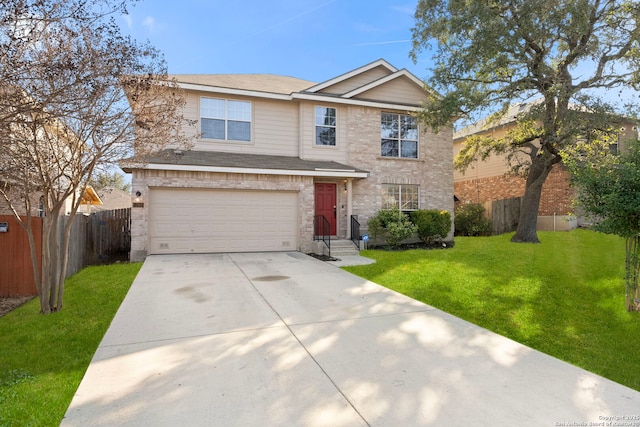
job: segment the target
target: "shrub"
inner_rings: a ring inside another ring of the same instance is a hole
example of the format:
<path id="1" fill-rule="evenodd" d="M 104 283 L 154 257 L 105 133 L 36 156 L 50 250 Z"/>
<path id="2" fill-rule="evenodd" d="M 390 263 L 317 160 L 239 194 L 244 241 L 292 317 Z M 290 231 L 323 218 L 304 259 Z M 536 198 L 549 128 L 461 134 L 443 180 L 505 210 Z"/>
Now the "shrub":
<path id="1" fill-rule="evenodd" d="M 380 210 L 377 215 L 369 220 L 368 225 L 368 229 L 373 237 L 377 237 L 383 229 L 386 232 L 385 237 L 386 243 L 393 247 L 397 246 L 404 240 L 410 237 L 416 232 L 417 228 L 411 221 L 408 216 L 397 209 Z"/>
<path id="2" fill-rule="evenodd" d="M 451 216 L 449 212 L 445 210 L 423 210 L 413 211 L 411 214 L 411 218 L 415 226 L 416 224 L 418 237 L 425 243 L 430 244 L 446 237 L 451 227 Z"/>
<path id="3" fill-rule="evenodd" d="M 486 209 L 480 204 L 466 204 L 457 208 L 455 212 L 455 235 L 473 236 L 488 235 L 491 229 L 491 221 L 484 216 Z"/>

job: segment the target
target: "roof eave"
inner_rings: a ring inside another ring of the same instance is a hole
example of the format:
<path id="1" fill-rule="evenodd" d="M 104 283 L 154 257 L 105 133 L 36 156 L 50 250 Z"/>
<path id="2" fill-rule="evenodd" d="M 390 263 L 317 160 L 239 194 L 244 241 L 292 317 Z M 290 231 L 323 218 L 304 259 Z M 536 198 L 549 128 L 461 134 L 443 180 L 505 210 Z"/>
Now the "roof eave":
<path id="1" fill-rule="evenodd" d="M 218 93 L 230 95 L 253 97 L 282 100 L 291 100 L 292 98 L 291 94 L 287 94 L 268 92 L 264 92 L 252 90 L 213 86 L 190 83 L 179 83 L 180 87 L 186 90 L 203 92 L 214 93 Z"/>
<path id="2" fill-rule="evenodd" d="M 364 171 L 316 168 L 315 170 L 275 169 L 232 167 L 192 165 L 182 165 L 158 163 L 145 163 L 123 162 L 120 167 L 127 173 L 140 169 L 151 170 L 203 172 L 224 173 L 252 174 L 267 175 L 294 176 L 326 177 L 347 178 L 367 178 L 369 173 Z"/>

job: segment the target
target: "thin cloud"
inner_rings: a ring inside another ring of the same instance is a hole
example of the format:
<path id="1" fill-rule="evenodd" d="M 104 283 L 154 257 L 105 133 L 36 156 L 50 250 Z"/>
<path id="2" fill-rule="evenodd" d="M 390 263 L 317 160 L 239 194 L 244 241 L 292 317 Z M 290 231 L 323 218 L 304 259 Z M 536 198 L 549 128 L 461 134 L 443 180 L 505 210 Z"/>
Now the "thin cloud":
<path id="1" fill-rule="evenodd" d="M 247 37 L 253 37 L 267 32 L 285 24 L 312 13 L 331 4 L 336 2 L 338 0 L 331 0 L 326 2 L 305 11 L 285 19 L 265 28 L 262 30 L 252 34 Z"/>
<path id="2" fill-rule="evenodd" d="M 122 15 L 122 17 L 124 20 L 128 28 L 131 29 L 133 26 L 133 20 L 131 16 L 132 15 L 125 14 L 127 15 Z"/>
<path id="3" fill-rule="evenodd" d="M 156 28 L 156 24 L 155 19 L 151 16 L 147 16 L 144 20 L 142 24 L 148 31 L 152 33 L 154 32 Z"/>
<path id="4" fill-rule="evenodd" d="M 413 16 L 415 12 L 415 6 L 390 6 L 391 9 L 397 12 Z"/>

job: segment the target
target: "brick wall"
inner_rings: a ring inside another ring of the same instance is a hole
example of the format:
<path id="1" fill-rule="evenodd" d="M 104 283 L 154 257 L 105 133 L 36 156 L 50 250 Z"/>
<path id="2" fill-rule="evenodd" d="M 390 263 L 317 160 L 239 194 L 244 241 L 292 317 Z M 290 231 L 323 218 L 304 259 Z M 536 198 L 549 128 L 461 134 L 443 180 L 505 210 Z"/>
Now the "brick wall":
<path id="1" fill-rule="evenodd" d="M 371 177 L 361 180 L 353 180 L 353 214 L 358 216 L 364 232 L 366 232 L 368 220 L 380 210 L 382 205 L 382 184 L 416 184 L 420 186 L 420 209 L 441 209 L 449 211 L 453 218 L 453 189 L 452 128 L 444 128 L 437 135 L 425 129 L 420 135 L 419 152 L 419 159 L 395 159 L 381 156 L 381 140 L 380 131 L 381 111 L 377 109 L 357 106 L 348 106 L 348 126 L 347 133 L 348 143 L 347 152 L 349 164 L 369 172 Z"/>
<path id="2" fill-rule="evenodd" d="M 175 188 L 232 189 L 238 189 L 294 191 L 299 192 L 300 197 L 299 216 L 298 249 L 304 252 L 311 251 L 313 240 L 314 192 L 312 177 L 217 173 L 207 172 L 173 171 L 135 170 L 132 177 L 132 193 L 141 192 L 144 207 L 132 207 L 131 244 L 131 261 L 141 261 L 147 256 L 148 228 L 148 200 L 150 189 L 156 187 Z"/>
<path id="3" fill-rule="evenodd" d="M 523 178 L 507 175 L 476 179 L 470 179 L 463 181 L 459 181 L 454 184 L 454 191 L 461 203 L 484 203 L 489 201 L 520 197 L 524 194 L 525 182 Z M 539 211 L 539 216 L 554 215 L 566 215 L 572 213 L 572 201 L 574 193 L 569 184 L 569 175 L 567 169 L 561 165 L 556 165 L 547 178 L 543 187 Z"/>
<path id="4" fill-rule="evenodd" d="M 362 227 L 361 232 L 366 232 L 368 220 L 382 208 L 382 184 L 387 183 L 420 185 L 420 209 L 443 209 L 453 213 L 453 193 L 452 128 L 444 129 L 437 135 L 425 130 L 420 136 L 419 159 L 394 159 L 382 157 L 380 131 L 381 113 L 379 109 L 360 106 L 347 106 L 347 163 L 370 173 L 367 179 L 352 179 L 352 201 L 351 214 L 357 215 Z M 135 170 L 132 179 L 132 193 L 141 192 L 144 201 L 153 187 L 228 189 L 240 189 L 296 191 L 300 193 L 298 250 L 309 253 L 313 247 L 314 182 L 337 182 L 337 203 L 338 231 L 339 237 L 346 237 L 348 225 L 347 193 L 344 189 L 344 179 L 330 179 L 296 176 L 284 176 L 175 171 Z M 148 203 L 143 207 L 132 207 L 132 241 L 131 260 L 142 260 L 147 254 L 148 230 Z"/>

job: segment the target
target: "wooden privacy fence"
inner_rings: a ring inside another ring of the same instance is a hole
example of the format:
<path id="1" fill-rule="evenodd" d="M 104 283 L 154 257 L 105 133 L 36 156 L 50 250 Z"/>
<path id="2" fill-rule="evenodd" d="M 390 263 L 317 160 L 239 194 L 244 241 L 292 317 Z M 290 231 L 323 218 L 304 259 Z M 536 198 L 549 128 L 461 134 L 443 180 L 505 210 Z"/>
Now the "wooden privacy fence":
<path id="1" fill-rule="evenodd" d="M 78 271 L 86 265 L 106 264 L 115 262 L 128 260 L 131 244 L 130 228 L 131 222 L 131 208 L 126 208 L 94 213 L 88 216 L 75 217 L 83 220 L 83 225 L 77 230 L 72 230 L 69 249 L 69 265 L 74 259 L 75 268 L 68 267 L 67 272 L 68 276 Z"/>
<path id="2" fill-rule="evenodd" d="M 27 233 L 13 215 L 0 215 L 0 223 L 7 223 L 6 231 L 0 232 L 0 297 L 23 295 L 37 295 Z M 42 225 L 42 219 L 35 217 L 31 219 L 37 249 L 37 258 L 41 259 Z"/>
<path id="3" fill-rule="evenodd" d="M 93 213 L 89 216 L 77 215 L 73 220 L 69 242 L 66 278 L 88 265 L 104 264 L 128 260 L 130 249 L 130 238 L 131 208 Z M 5 222 L 9 223 L 9 232 L 0 234 L 0 297 L 23 295 L 37 295 L 29 251 L 29 245 L 26 233 L 13 216 L 0 216 L 0 223 Z M 33 218 L 37 245 L 39 250 L 38 257 L 41 257 L 42 218 Z M 70 219 L 66 216 L 60 216 L 58 226 L 58 238 L 61 243 L 64 228 Z"/>
<path id="4" fill-rule="evenodd" d="M 515 198 L 505 199 L 487 202 L 485 204 L 486 212 L 492 223 L 492 235 L 496 235 L 514 231 L 517 229 L 519 219 L 521 203 L 521 197 L 517 197 Z"/>

